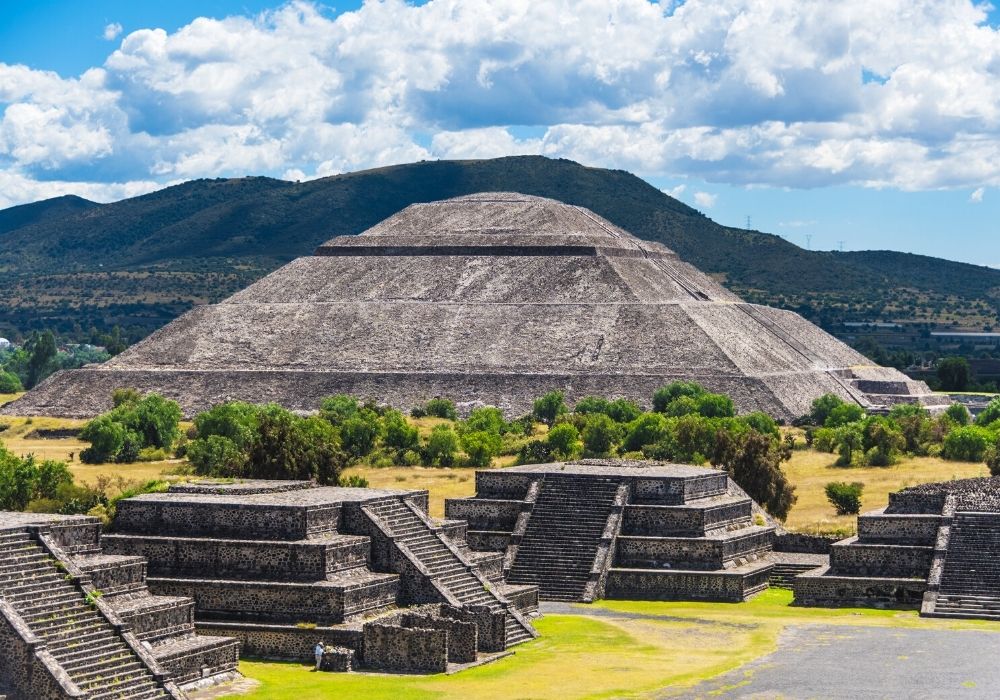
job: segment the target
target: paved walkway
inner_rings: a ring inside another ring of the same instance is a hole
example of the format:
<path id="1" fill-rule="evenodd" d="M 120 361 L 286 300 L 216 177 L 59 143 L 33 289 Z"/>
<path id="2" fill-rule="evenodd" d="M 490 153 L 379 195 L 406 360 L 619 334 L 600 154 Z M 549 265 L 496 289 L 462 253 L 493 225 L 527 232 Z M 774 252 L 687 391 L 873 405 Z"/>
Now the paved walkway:
<path id="1" fill-rule="evenodd" d="M 793 625 L 780 636 L 778 651 L 689 689 L 679 690 L 664 689 L 654 696 L 660 700 L 769 700 L 779 698 L 783 700 L 952 700 L 994 700 L 1000 696 L 1000 632 L 813 625 Z M 698 620 L 641 614 L 633 614 L 559 603 L 543 603 L 543 611 L 603 617 L 673 619 L 698 624 Z M 720 624 L 705 620 L 703 624 Z"/>
<path id="2" fill-rule="evenodd" d="M 702 683 L 686 692 L 661 694 L 662 698 L 742 700 L 780 698 L 784 700 L 874 700 L 903 698 L 944 700 L 954 698 L 974 700 L 1000 698 L 1000 633 L 991 632 L 831 626 L 792 626 L 780 638 L 778 651 L 731 672 Z"/>

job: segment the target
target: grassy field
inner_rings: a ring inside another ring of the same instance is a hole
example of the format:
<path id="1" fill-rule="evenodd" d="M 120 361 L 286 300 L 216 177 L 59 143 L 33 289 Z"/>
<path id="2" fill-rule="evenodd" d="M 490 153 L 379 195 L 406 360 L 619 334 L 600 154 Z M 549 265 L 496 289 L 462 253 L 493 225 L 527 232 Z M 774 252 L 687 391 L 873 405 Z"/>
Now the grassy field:
<path id="1" fill-rule="evenodd" d="M 663 688 L 677 690 L 736 668 L 775 649 L 779 634 L 789 625 L 819 623 L 836 625 L 1000 630 L 999 624 L 980 621 L 958 622 L 918 618 L 915 612 L 850 609 L 791 608 L 791 592 L 773 589 L 743 604 L 603 601 L 594 605 L 612 614 L 599 619 L 582 615 L 549 615 L 536 621 L 542 638 L 517 648 L 514 656 L 451 676 L 416 676 L 377 674 L 316 674 L 302 664 L 243 661 L 242 672 L 261 684 L 246 695 L 225 697 L 276 700 L 364 697 L 368 700 L 443 700 L 528 698 L 564 700 L 643 697 Z M 584 614 L 588 606 L 578 606 Z"/>

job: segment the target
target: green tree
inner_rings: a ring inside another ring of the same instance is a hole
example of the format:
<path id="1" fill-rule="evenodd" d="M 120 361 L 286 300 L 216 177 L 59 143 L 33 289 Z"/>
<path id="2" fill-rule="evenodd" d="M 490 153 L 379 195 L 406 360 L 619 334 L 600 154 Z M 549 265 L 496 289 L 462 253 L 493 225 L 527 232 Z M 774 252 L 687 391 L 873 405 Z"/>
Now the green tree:
<path id="1" fill-rule="evenodd" d="M 718 432 L 711 461 L 714 466 L 725 470 L 741 488 L 775 517 L 784 520 L 797 499 L 792 486 L 781 468 L 781 462 L 790 458 L 790 452 L 775 439 L 752 430 L 741 433 L 723 430 Z"/>
<path id="2" fill-rule="evenodd" d="M 727 396 L 720 394 L 706 393 L 697 397 L 698 411 L 699 414 L 708 418 L 716 418 L 731 417 L 735 415 L 735 408 L 732 400 Z"/>
<path id="3" fill-rule="evenodd" d="M 454 403 L 450 400 L 445 398 L 437 397 L 427 401 L 424 407 L 426 415 L 451 420 L 457 420 L 457 412 Z"/>
<path id="4" fill-rule="evenodd" d="M 949 405 L 945 412 L 946 415 L 959 426 L 963 426 L 968 425 L 971 421 L 971 417 L 967 408 L 961 403 L 956 402 Z"/>
<path id="5" fill-rule="evenodd" d="M 621 439 L 622 433 L 621 425 L 603 413 L 596 413 L 588 416 L 582 432 L 582 438 L 586 454 L 593 456 L 603 456 L 609 454 L 617 442 Z"/>
<path id="6" fill-rule="evenodd" d="M 550 429 L 546 439 L 553 456 L 558 460 L 563 461 L 578 457 L 581 448 L 579 430 L 571 423 L 558 423 Z"/>
<path id="7" fill-rule="evenodd" d="M 419 436 L 418 429 L 409 423 L 402 413 L 394 409 L 389 409 L 382 415 L 382 426 L 383 442 L 385 446 L 398 450 L 406 450 L 416 448 L 419 443 Z"/>
<path id="8" fill-rule="evenodd" d="M 942 447 L 942 455 L 945 459 L 958 461 L 977 462 L 984 461 L 987 450 L 993 441 L 995 436 L 985 428 L 978 426 L 961 426 L 952 430 L 945 436 Z"/>
<path id="9" fill-rule="evenodd" d="M 689 382 L 677 381 L 662 387 L 654 392 L 653 399 L 653 411 L 657 413 L 663 413 L 671 402 L 682 396 L 688 396 L 694 398 L 706 393 L 704 388 L 700 385 L 694 382 Z"/>
<path id="10" fill-rule="evenodd" d="M 645 413 L 627 425 L 622 447 L 626 451 L 638 451 L 647 445 L 652 445 L 661 441 L 668 431 L 668 421 L 661 413 Z"/>
<path id="11" fill-rule="evenodd" d="M 898 462 L 900 453 L 906 446 L 906 439 L 895 422 L 889 419 L 880 417 L 869 420 L 864 430 L 865 463 L 871 466 L 889 466 Z"/>
<path id="12" fill-rule="evenodd" d="M 864 484 L 860 482 L 829 482 L 824 489 L 828 500 L 835 508 L 838 515 L 851 515 L 859 513 L 861 506 L 861 496 L 863 492 Z"/>
<path id="13" fill-rule="evenodd" d="M 605 412 L 611 418 L 618 423 L 628 423 L 636 419 L 642 414 L 642 410 L 636 402 L 624 398 L 620 398 L 610 401 Z"/>
<path id="14" fill-rule="evenodd" d="M 0 394 L 11 394 L 23 391 L 23 387 L 19 378 L 16 374 L 0 369 Z"/>
<path id="15" fill-rule="evenodd" d="M 339 483 L 340 473 L 346 463 L 346 456 L 341 449 L 339 433 L 330 423 L 319 417 L 302 418 L 279 406 L 272 404 L 261 407 L 258 419 L 258 435 L 251 449 L 247 476 L 252 478 L 273 479 L 316 480 L 319 484 L 332 485 Z"/>
<path id="16" fill-rule="evenodd" d="M 998 436 L 986 454 L 986 462 L 990 472 L 991 476 L 1000 476 L 1000 436 Z"/>
<path id="17" fill-rule="evenodd" d="M 319 415 L 324 419 L 334 425 L 339 425 L 348 419 L 358 417 L 361 408 L 357 399 L 352 396 L 341 394 L 325 398 L 321 401 Z"/>
<path id="18" fill-rule="evenodd" d="M 459 437 L 455 430 L 446 425 L 437 425 L 431 431 L 424 452 L 427 463 L 448 467 L 453 465 L 459 448 Z"/>
<path id="19" fill-rule="evenodd" d="M 477 467 L 486 467 L 490 465 L 494 456 L 500 451 L 502 445 L 501 436 L 497 433 L 481 430 L 462 433 L 460 440 L 462 447 L 469 459 L 469 465 Z"/>
<path id="20" fill-rule="evenodd" d="M 811 422 L 818 426 L 824 426 L 828 417 L 833 410 L 838 407 L 844 405 L 844 401 L 838 396 L 832 393 L 828 393 L 813 400 L 811 407 L 810 416 Z"/>
<path id="21" fill-rule="evenodd" d="M 864 417 L 864 411 L 859 405 L 852 403 L 843 403 L 831 410 L 824 423 L 824 426 L 830 428 L 837 428 L 861 421 Z"/>
<path id="22" fill-rule="evenodd" d="M 36 335 L 29 341 L 26 347 L 29 354 L 26 385 L 29 389 L 34 387 L 58 368 L 56 363 L 57 351 L 56 342 L 53 334 L 49 330 L 43 333 Z"/>
<path id="23" fill-rule="evenodd" d="M 380 423 L 378 415 L 369 409 L 362 409 L 354 416 L 344 419 L 339 426 L 343 449 L 354 459 L 362 459 L 371 453 L 374 449 L 378 439 L 380 430 Z"/>
<path id="24" fill-rule="evenodd" d="M 967 391 L 972 378 L 970 365 L 964 357 L 955 356 L 943 358 L 937 362 L 937 374 L 942 390 L 947 391 Z"/>
<path id="25" fill-rule="evenodd" d="M 486 406 L 473 409 L 466 420 L 459 425 L 459 432 L 486 432 L 499 436 L 507 432 L 508 426 L 500 409 L 494 407 Z"/>
<path id="26" fill-rule="evenodd" d="M 97 464 L 117 461 L 117 457 L 123 446 L 128 432 L 127 428 L 108 414 L 104 414 L 88 422 L 81 431 L 79 439 L 90 443 L 90 447 L 80 452 L 80 460 L 85 463 Z"/>
<path id="27" fill-rule="evenodd" d="M 851 466 L 854 462 L 854 457 L 855 453 L 863 449 L 863 434 L 860 428 L 852 424 L 848 424 L 835 429 L 835 438 L 836 448 L 839 454 L 839 458 L 836 462 L 836 466 Z"/>
<path id="28" fill-rule="evenodd" d="M 996 397 L 990 401 L 984 409 L 977 416 L 975 421 L 976 425 L 983 426 L 989 425 L 1000 420 L 1000 397 Z"/>
<path id="29" fill-rule="evenodd" d="M 222 435 L 211 434 L 192 441 L 187 445 L 186 458 L 194 467 L 196 473 L 200 475 L 228 478 L 243 477 L 246 473 L 249 460 L 249 449 L 243 449 L 231 439 Z"/>
<path id="30" fill-rule="evenodd" d="M 574 413 L 581 414 L 603 414 L 607 415 L 609 412 L 610 403 L 607 399 L 597 396 L 588 396 L 579 400 L 575 405 L 573 409 Z"/>
<path id="31" fill-rule="evenodd" d="M 536 399 L 533 405 L 533 414 L 536 419 L 548 425 L 553 425 L 557 418 L 567 413 L 568 409 L 565 401 L 564 392 L 560 391 L 551 391 Z"/>

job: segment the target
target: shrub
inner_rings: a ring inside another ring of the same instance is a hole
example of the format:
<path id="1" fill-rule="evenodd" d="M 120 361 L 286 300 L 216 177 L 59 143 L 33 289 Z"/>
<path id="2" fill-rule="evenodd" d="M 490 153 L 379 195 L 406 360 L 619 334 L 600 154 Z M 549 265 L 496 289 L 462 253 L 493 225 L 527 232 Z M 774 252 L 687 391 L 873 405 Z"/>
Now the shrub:
<path id="1" fill-rule="evenodd" d="M 419 436 L 418 429 L 409 423 L 401 412 L 394 409 L 388 409 L 382 417 L 382 424 L 383 444 L 388 447 L 399 450 L 411 450 L 419 445 Z"/>
<path id="2" fill-rule="evenodd" d="M 742 433 L 720 430 L 717 435 L 711 464 L 725 470 L 733 480 L 770 513 L 783 521 L 796 501 L 794 490 L 780 466 L 781 462 L 789 458 L 790 454 L 777 439 L 752 431 Z"/>
<path id="3" fill-rule="evenodd" d="M 576 427 L 570 423 L 561 423 L 554 426 L 549 432 L 547 436 L 547 442 L 553 456 L 558 460 L 567 460 L 576 457 L 580 451 L 580 434 Z"/>
<path id="4" fill-rule="evenodd" d="M 534 401 L 533 410 L 533 414 L 536 419 L 548 425 L 553 425 L 557 418 L 568 412 L 564 397 L 564 392 L 560 391 L 551 391 L 540 397 Z"/>
<path id="5" fill-rule="evenodd" d="M 335 425 L 339 425 L 349 418 L 357 417 L 361 409 L 358 401 L 355 397 L 342 394 L 325 398 L 321 401 L 319 414 L 321 418 Z"/>
<path id="6" fill-rule="evenodd" d="M 863 483 L 859 482 L 848 483 L 844 482 L 829 482 L 824 489 L 828 500 L 835 507 L 837 515 L 851 515 L 859 513 L 861 506 L 861 497 L 864 487 Z"/>
<path id="7" fill-rule="evenodd" d="M 859 405 L 851 403 L 843 403 L 831 410 L 823 425 L 829 428 L 839 428 L 859 421 L 863 419 L 865 414 L 863 410 Z"/>
<path id="8" fill-rule="evenodd" d="M 906 446 L 906 440 L 903 434 L 894 422 L 885 418 L 872 418 L 866 425 L 864 433 L 865 464 L 872 466 L 889 466 L 898 462 L 900 453 Z"/>
<path id="9" fill-rule="evenodd" d="M 338 483 L 340 472 L 346 462 L 337 430 L 328 422 L 318 417 L 302 418 L 279 406 L 272 404 L 261 408 L 258 420 L 258 435 L 250 452 L 248 476 L 252 478 L 315 480 L 318 484 L 331 485 Z"/>
<path id="10" fill-rule="evenodd" d="M 601 456 L 610 453 L 615 444 L 622 438 L 622 427 L 603 412 L 588 416 L 581 434 L 585 451 L 588 455 Z"/>
<path id="11" fill-rule="evenodd" d="M 642 414 L 642 410 L 637 403 L 624 398 L 619 398 L 610 402 L 605 413 L 613 420 L 619 423 L 627 423 L 633 421 Z"/>
<path id="12" fill-rule="evenodd" d="M 699 411 L 699 402 L 695 397 L 687 396 L 681 396 L 672 401 L 663 409 L 662 413 L 669 417 L 678 417 L 698 413 Z"/>
<path id="13" fill-rule="evenodd" d="M 961 403 L 956 402 L 948 406 L 944 414 L 947 416 L 959 426 L 965 426 L 970 423 L 971 417 L 967 408 Z"/>
<path id="14" fill-rule="evenodd" d="M 661 413 L 645 413 L 635 420 L 628 424 L 622 446 L 624 451 L 640 451 L 644 446 L 658 443 L 666 435 L 668 428 L 667 420 Z"/>
<path id="15" fill-rule="evenodd" d="M 369 455 L 375 447 L 379 436 L 380 426 L 378 415 L 371 410 L 365 409 L 352 416 L 345 419 L 339 425 L 342 448 L 354 459 L 361 459 Z"/>
<path id="16" fill-rule="evenodd" d="M 986 462 L 990 472 L 991 476 L 1000 476 L 1000 436 L 998 436 L 993 444 L 986 453 Z"/>
<path id="17" fill-rule="evenodd" d="M 192 441 L 188 444 L 186 458 L 195 468 L 195 472 L 200 475 L 222 477 L 238 477 L 244 475 L 249 459 L 249 453 L 238 445 L 230 438 L 220 435 L 209 435 Z"/>
<path id="18" fill-rule="evenodd" d="M 458 420 L 457 412 L 454 404 L 451 400 L 444 398 L 438 397 L 428 400 L 424 407 L 425 415 L 452 420 Z"/>
<path id="19" fill-rule="evenodd" d="M 993 441 L 994 436 L 991 432 L 980 426 L 961 426 L 950 431 L 944 439 L 941 456 L 949 460 L 973 462 L 979 462 L 985 459 L 987 449 Z"/>
<path id="20" fill-rule="evenodd" d="M 537 440 L 530 441 L 521 447 L 517 456 L 517 464 L 542 464 L 554 461 L 553 457 L 547 441 Z"/>
<path id="21" fill-rule="evenodd" d="M 780 432 L 777 424 L 771 416 L 762 412 L 753 412 L 740 417 L 741 422 L 759 433 L 776 437 L 780 437 Z"/>
<path id="22" fill-rule="evenodd" d="M 978 414 L 975 423 L 980 426 L 986 426 L 1000 420 L 1000 397 L 996 397 L 990 401 L 983 411 Z"/>
<path id="23" fill-rule="evenodd" d="M 23 391 L 23 387 L 18 376 L 10 372 L 0 369 L 0 394 L 11 394 Z"/>
<path id="24" fill-rule="evenodd" d="M 700 385 L 694 382 L 673 382 L 655 391 L 653 397 L 653 411 L 657 413 L 663 413 L 668 405 L 681 396 L 686 396 L 694 398 L 706 393 L 704 388 Z"/>
<path id="25" fill-rule="evenodd" d="M 708 418 L 716 418 L 733 417 L 735 414 L 735 408 L 732 400 L 727 396 L 720 394 L 705 393 L 697 397 L 698 411 L 699 414 Z"/>
<path id="26" fill-rule="evenodd" d="M 699 464 L 705 462 L 715 449 L 717 437 L 720 428 L 717 423 L 701 415 L 691 415 L 681 417 L 675 421 L 665 440 L 661 440 L 660 446 L 663 451 L 659 458 L 671 459 L 675 461 Z M 663 449 L 664 444 L 670 444 L 669 448 Z"/>
<path id="27" fill-rule="evenodd" d="M 124 425 L 116 421 L 107 413 L 88 422 L 81 431 L 80 436 L 81 440 L 91 443 L 90 447 L 80 452 L 80 459 L 82 463 L 97 464 L 115 461 L 124 444 L 127 431 Z"/>
<path id="28" fill-rule="evenodd" d="M 819 397 L 812 402 L 809 416 L 814 424 L 820 426 L 825 425 L 826 421 L 833 409 L 844 404 L 844 402 L 839 396 L 829 393 Z"/>
<path id="29" fill-rule="evenodd" d="M 88 423 L 81 432 L 80 438 L 91 443 L 91 447 L 81 451 L 81 461 L 88 463 L 116 462 L 131 463 L 137 461 L 141 450 L 146 447 L 159 448 L 169 451 L 178 438 L 181 412 L 178 404 L 154 393 L 141 398 L 135 390 L 117 390 L 113 395 L 115 408 Z"/>
<path id="30" fill-rule="evenodd" d="M 595 396 L 587 396 L 577 402 L 572 411 L 577 414 L 603 414 L 608 415 L 609 411 L 610 403 L 606 398 Z"/>
<path id="31" fill-rule="evenodd" d="M 863 449 L 863 434 L 859 427 L 852 425 L 845 425 L 835 430 L 834 440 L 839 457 L 835 464 L 838 466 L 851 466 L 854 462 L 854 456 L 856 452 Z"/>
<path id="32" fill-rule="evenodd" d="M 343 487 L 358 488 L 369 488 L 369 481 L 364 477 L 356 474 L 340 478 L 339 485 Z"/>
<path id="33" fill-rule="evenodd" d="M 446 467 L 451 466 L 455 463 L 455 457 L 459 447 L 459 435 L 448 425 L 438 425 L 433 428 L 424 451 L 426 461 L 430 464 L 435 464 Z"/>
<path id="34" fill-rule="evenodd" d="M 812 432 L 812 447 L 821 452 L 833 453 L 836 449 L 837 441 L 837 433 L 833 428 L 819 428 Z"/>
<path id="35" fill-rule="evenodd" d="M 139 450 L 137 461 L 142 462 L 151 462 L 164 461 L 170 458 L 170 454 L 162 448 L 146 447 Z"/>
<path id="36" fill-rule="evenodd" d="M 486 406 L 473 409 L 466 420 L 459 424 L 459 432 L 485 432 L 497 435 L 501 435 L 507 431 L 509 427 L 504 419 L 502 411 L 498 408 Z"/>
<path id="37" fill-rule="evenodd" d="M 460 440 L 463 449 L 467 455 L 470 466 L 485 467 L 490 465 L 494 456 L 500 451 L 502 443 L 500 434 L 481 430 L 462 433 Z"/>

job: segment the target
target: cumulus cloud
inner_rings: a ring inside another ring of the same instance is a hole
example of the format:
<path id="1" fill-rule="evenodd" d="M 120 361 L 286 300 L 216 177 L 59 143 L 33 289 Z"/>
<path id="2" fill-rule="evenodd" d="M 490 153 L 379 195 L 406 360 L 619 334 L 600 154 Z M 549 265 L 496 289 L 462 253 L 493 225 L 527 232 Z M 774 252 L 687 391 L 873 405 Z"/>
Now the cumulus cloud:
<path id="1" fill-rule="evenodd" d="M 717 199 L 717 195 L 701 191 L 694 193 L 694 200 L 697 205 L 704 208 L 712 208 L 716 203 Z"/>
<path id="2" fill-rule="evenodd" d="M 194 177 L 264 173 L 301 179 L 424 158 L 479 158 L 528 153 L 570 158 L 592 165 L 629 169 L 644 175 L 743 185 L 814 187 L 848 184 L 909 190 L 1000 186 L 1000 33 L 987 23 L 986 6 L 965 0 L 772 0 L 688 0 L 682 4 L 641 0 L 434 0 L 417 7 L 398 0 L 380 0 L 335 16 L 313 3 L 295 1 L 252 17 L 198 18 L 175 32 L 140 28 L 123 36 L 120 24 L 109 24 L 103 36 L 121 42 L 102 64 L 74 77 L 0 63 L 0 171 L 19 182 L 40 184 L 16 189 L 25 196 L 62 187 L 112 196 L 130 187 Z M 711 207 L 709 193 L 694 193 L 698 206 Z"/>
<path id="3" fill-rule="evenodd" d="M 110 41 L 114 40 L 120 36 L 123 31 L 123 26 L 119 23 L 116 22 L 107 24 L 104 28 L 102 35 L 105 40 Z"/>
<path id="4" fill-rule="evenodd" d="M 985 191 L 983 187 L 979 187 L 973 191 L 970 195 L 969 200 L 970 203 L 981 203 L 983 200 Z"/>

